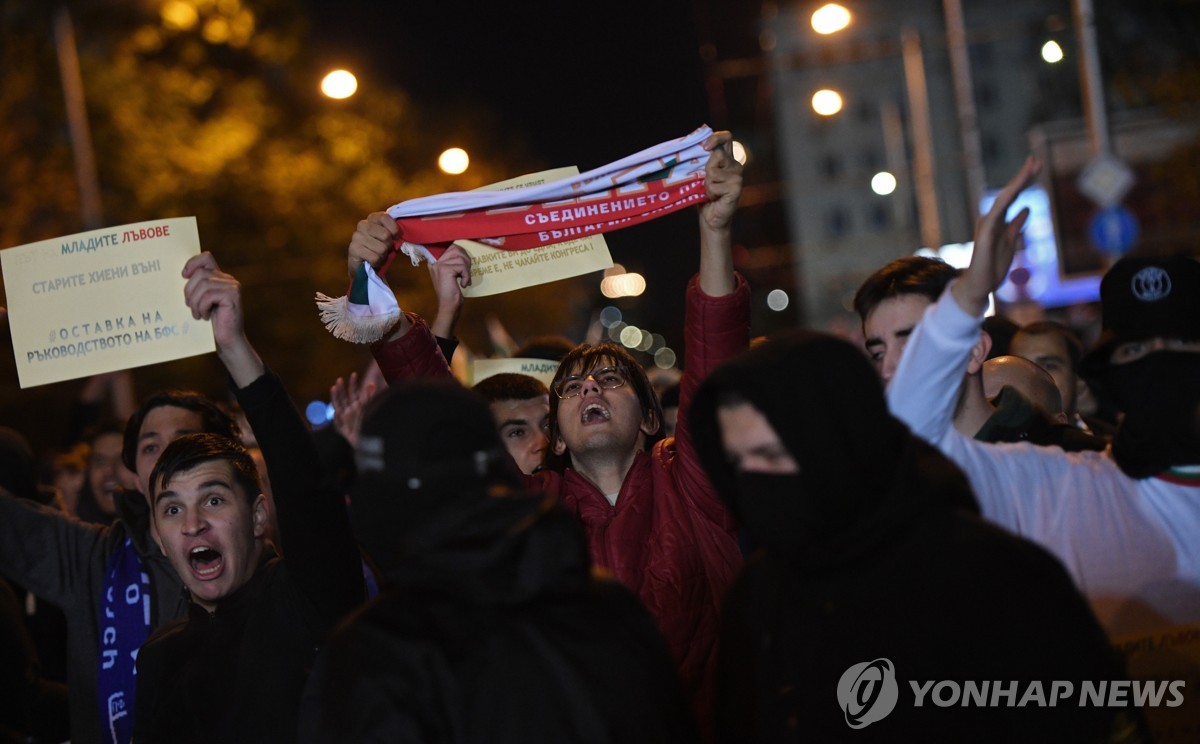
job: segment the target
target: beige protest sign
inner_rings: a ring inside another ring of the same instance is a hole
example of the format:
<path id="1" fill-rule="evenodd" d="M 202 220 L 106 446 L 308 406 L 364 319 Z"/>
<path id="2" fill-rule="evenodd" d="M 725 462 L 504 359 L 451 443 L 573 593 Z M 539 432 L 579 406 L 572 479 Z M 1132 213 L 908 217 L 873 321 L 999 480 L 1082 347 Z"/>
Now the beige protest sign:
<path id="1" fill-rule="evenodd" d="M 183 358 L 216 350 L 210 322 L 194 320 L 183 298 L 182 268 L 188 259 L 201 251 L 195 217 L 151 221 L 91 231 L 2 250 L 0 256 L 19 381 L 22 388 Z"/>
<path id="2" fill-rule="evenodd" d="M 499 359 L 478 359 L 473 362 L 472 369 L 471 384 L 473 385 L 489 377 L 503 373 L 513 373 L 524 374 L 539 379 L 548 387 L 554 377 L 559 365 L 556 361 L 534 358 L 503 358 Z"/>
<path id="3" fill-rule="evenodd" d="M 520 251 L 503 251 L 478 242 L 466 240 L 456 241 L 472 258 L 472 285 L 462 290 L 465 297 L 475 297 L 492 295 L 554 281 L 612 267 L 613 262 L 602 234 Z M 509 190 L 529 187 L 579 174 L 578 167 L 565 167 L 527 175 L 483 187 L 477 190 Z"/>
<path id="4" fill-rule="evenodd" d="M 1152 740 L 1161 744 L 1193 744 L 1200 740 L 1200 623 L 1175 626 L 1141 634 L 1116 638 L 1113 643 L 1125 658 L 1128 674 L 1133 683 L 1127 698 L 1140 706 L 1151 731 Z M 1160 695 L 1147 695 L 1147 690 L 1160 694 L 1165 686 L 1167 692 Z"/>

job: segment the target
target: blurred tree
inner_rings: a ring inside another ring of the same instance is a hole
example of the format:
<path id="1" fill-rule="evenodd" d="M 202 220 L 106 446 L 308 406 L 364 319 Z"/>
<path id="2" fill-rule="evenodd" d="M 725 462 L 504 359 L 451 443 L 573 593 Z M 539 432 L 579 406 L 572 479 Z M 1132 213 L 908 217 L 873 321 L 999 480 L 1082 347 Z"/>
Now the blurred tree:
<path id="1" fill-rule="evenodd" d="M 341 102 L 323 98 L 316 88 L 323 71 L 306 53 L 306 21 L 294 13 L 297 4 L 280 0 L 92 0 L 71 5 L 102 191 L 104 224 L 115 225 L 162 217 L 196 215 L 203 247 L 244 283 L 250 337 L 298 398 L 324 397 L 334 377 L 360 367 L 368 358 L 365 349 L 334 340 L 320 327 L 312 297 L 317 290 L 336 294 L 345 285 L 344 250 L 358 219 L 402 199 L 477 186 L 544 167 L 518 137 L 497 137 L 484 110 L 424 112 L 401 91 L 388 87 L 368 70 L 359 70 L 359 95 Z M 0 6 L 0 120 L 0 163 L 0 248 L 82 230 L 52 31 L 54 5 L 15 1 Z M 574 332 L 561 284 L 474 304 L 468 318 L 495 312 L 522 328 L 522 318 L 537 318 L 539 325 L 527 332 Z M 11 354 L 0 353 L 0 399 L 7 424 L 47 419 L 45 412 L 64 410 L 78 382 L 19 391 Z M 184 384 L 218 395 L 225 392 L 218 362 L 210 356 L 136 370 L 138 392 Z M 419 311 L 433 307 L 426 271 L 398 263 L 388 277 L 406 306 Z M 452 141 L 472 152 L 472 168 L 463 176 L 448 176 L 435 168 L 436 155 Z M 463 332 L 470 346 L 486 348 L 481 327 Z M 57 432 L 29 432 L 40 445 L 53 441 Z M 6 325 L 0 342 L 12 346 Z M 545 327 L 557 317 L 563 327 Z"/>

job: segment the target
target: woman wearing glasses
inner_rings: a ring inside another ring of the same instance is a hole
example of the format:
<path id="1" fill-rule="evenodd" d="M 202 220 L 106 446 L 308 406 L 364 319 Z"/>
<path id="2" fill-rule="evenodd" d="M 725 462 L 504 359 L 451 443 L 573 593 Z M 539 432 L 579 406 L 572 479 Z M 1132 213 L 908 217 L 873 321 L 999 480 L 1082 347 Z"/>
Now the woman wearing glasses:
<path id="1" fill-rule="evenodd" d="M 557 463 L 526 478 L 529 488 L 556 494 L 582 521 L 593 563 L 615 576 L 637 594 L 654 617 L 672 651 L 702 727 L 708 722 L 715 697 L 719 600 L 742 562 L 733 521 L 705 474 L 685 427 L 691 396 L 710 370 L 749 346 L 749 288 L 733 270 L 731 224 L 742 186 L 741 167 L 726 151 L 732 135 L 720 131 L 704 144 L 712 152 L 706 167 L 707 202 L 700 207 L 700 269 L 688 285 L 684 364 L 676 438 L 661 439 L 662 409 L 643 370 L 623 348 L 610 344 L 577 347 L 562 361 L 550 394 L 550 446 Z M 427 324 L 409 313 L 387 342 L 374 347 L 375 357 L 389 382 L 407 377 L 450 374 Z M 366 220 L 368 233 L 356 234 L 350 255 L 384 257 L 391 248 L 390 237 L 369 235 L 372 225 Z"/>

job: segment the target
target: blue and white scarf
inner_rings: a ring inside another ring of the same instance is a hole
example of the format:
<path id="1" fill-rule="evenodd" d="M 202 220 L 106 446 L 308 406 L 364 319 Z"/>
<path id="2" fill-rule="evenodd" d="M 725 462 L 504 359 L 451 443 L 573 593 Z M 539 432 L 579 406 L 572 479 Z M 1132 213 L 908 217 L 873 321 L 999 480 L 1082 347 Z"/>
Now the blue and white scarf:
<path id="1" fill-rule="evenodd" d="M 124 543 L 112 556 L 105 579 L 101 614 L 98 626 L 100 630 L 100 652 L 97 671 L 97 688 L 101 730 L 107 732 L 105 741 L 114 744 L 128 744 L 133 732 L 136 674 L 135 664 L 138 651 L 149 635 L 151 624 L 151 591 L 150 580 L 134 547 L 131 539 L 127 538 Z"/>

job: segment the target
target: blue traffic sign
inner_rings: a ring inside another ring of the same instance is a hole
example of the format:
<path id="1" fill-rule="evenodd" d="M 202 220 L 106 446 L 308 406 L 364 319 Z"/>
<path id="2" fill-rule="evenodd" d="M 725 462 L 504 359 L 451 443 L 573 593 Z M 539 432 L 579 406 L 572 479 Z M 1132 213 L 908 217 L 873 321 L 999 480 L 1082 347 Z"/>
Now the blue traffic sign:
<path id="1" fill-rule="evenodd" d="M 1119 255 L 1128 251 L 1136 241 L 1140 232 L 1137 220 L 1130 210 L 1119 205 L 1102 210 L 1092 217 L 1088 226 L 1088 232 L 1091 242 L 1100 250 L 1106 253 Z"/>

